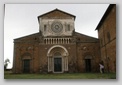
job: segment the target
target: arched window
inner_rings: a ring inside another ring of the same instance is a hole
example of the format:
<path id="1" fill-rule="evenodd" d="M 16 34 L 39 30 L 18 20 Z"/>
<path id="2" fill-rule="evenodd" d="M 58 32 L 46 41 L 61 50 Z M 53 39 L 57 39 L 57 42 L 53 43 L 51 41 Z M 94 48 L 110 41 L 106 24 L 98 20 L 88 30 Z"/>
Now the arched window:
<path id="1" fill-rule="evenodd" d="M 46 31 L 47 27 L 47 25 L 44 25 L 44 31 Z"/>
<path id="2" fill-rule="evenodd" d="M 70 25 L 68 23 L 68 31 L 70 31 Z"/>
<path id="3" fill-rule="evenodd" d="M 66 33 L 68 31 L 70 31 L 70 24 L 69 24 L 67 25 L 66 26 L 66 30 L 65 28 Z"/>

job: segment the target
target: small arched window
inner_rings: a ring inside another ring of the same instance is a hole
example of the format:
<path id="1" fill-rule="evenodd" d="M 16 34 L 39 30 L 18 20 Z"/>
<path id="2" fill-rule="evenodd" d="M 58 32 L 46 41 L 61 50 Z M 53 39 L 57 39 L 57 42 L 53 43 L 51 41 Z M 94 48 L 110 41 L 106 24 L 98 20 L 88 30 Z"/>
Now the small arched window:
<path id="1" fill-rule="evenodd" d="M 44 31 L 46 31 L 47 27 L 47 25 L 44 25 Z"/>
<path id="2" fill-rule="evenodd" d="M 70 25 L 68 23 L 68 31 L 70 31 Z"/>
<path id="3" fill-rule="evenodd" d="M 70 31 L 70 24 L 67 24 L 66 27 L 65 31 L 68 32 L 66 31 Z"/>

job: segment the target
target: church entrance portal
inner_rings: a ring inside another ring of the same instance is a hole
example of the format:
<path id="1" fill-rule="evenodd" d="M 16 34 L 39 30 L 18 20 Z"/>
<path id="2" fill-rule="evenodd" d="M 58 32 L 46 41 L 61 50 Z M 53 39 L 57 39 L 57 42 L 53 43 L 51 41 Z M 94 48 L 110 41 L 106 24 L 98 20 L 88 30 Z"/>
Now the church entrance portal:
<path id="1" fill-rule="evenodd" d="M 55 45 L 53 46 L 49 49 L 47 54 L 48 58 L 48 72 L 58 73 L 62 73 L 68 71 L 68 54 L 69 56 L 67 49 L 64 47 L 60 45 Z"/>

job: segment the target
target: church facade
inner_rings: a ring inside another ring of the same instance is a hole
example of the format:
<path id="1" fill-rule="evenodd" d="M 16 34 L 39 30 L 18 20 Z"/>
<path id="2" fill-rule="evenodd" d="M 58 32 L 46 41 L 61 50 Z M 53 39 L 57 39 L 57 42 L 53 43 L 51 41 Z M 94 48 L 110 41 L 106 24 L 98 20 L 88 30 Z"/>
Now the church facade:
<path id="1" fill-rule="evenodd" d="M 58 9 L 56 9 L 39 16 L 38 15 L 39 28 L 39 32 L 26 36 L 20 38 L 14 39 L 14 46 L 13 73 L 62 73 L 89 72 L 99 72 L 99 64 L 101 60 L 101 55 L 99 39 L 95 38 L 76 32 L 75 31 L 75 27 L 74 25 L 76 16 L 73 15 Z"/>

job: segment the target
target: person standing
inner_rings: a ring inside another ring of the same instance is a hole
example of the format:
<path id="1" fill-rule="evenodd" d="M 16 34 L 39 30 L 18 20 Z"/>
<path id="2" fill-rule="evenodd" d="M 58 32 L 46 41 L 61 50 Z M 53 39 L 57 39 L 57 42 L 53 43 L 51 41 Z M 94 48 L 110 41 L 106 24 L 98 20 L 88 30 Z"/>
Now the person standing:
<path id="1" fill-rule="evenodd" d="M 100 63 L 99 65 L 100 67 L 100 73 L 104 73 L 104 65 Z"/>

